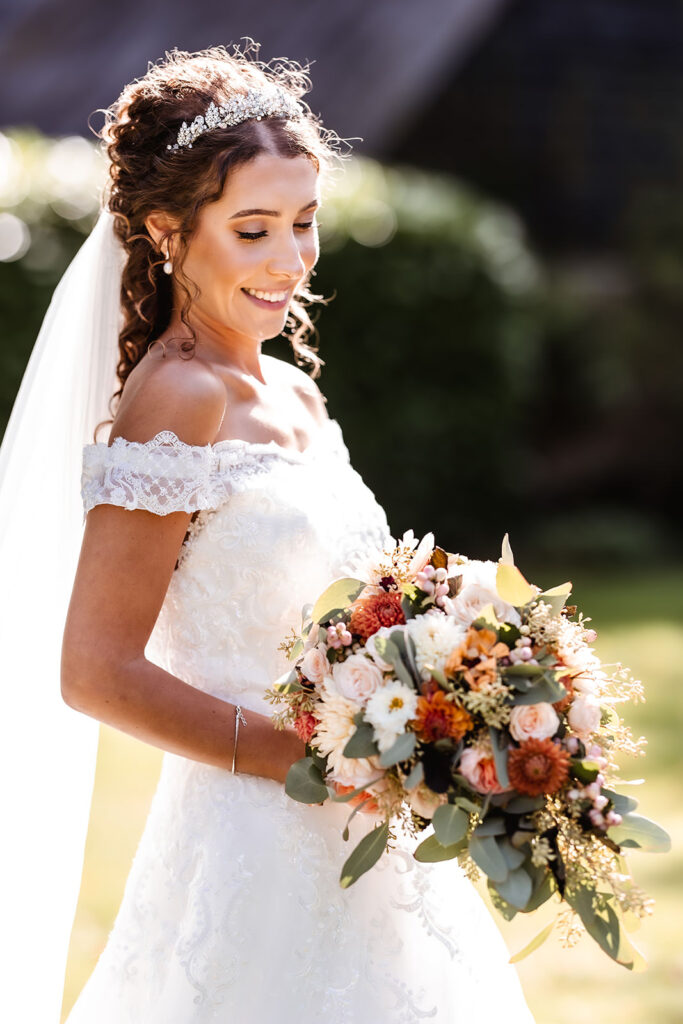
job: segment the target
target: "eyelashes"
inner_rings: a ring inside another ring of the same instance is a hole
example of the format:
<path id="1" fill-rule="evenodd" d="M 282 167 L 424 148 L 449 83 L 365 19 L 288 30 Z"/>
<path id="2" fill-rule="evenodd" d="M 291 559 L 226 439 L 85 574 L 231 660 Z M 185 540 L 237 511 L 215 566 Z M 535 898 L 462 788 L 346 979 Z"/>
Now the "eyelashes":
<path id="1" fill-rule="evenodd" d="M 265 230 L 258 232 L 245 232 L 237 231 L 236 233 L 239 238 L 249 241 L 254 241 L 262 237 L 266 236 L 267 232 Z M 311 221 L 306 223 L 296 223 L 294 226 L 302 230 L 308 230 L 312 228 L 314 222 Z"/>

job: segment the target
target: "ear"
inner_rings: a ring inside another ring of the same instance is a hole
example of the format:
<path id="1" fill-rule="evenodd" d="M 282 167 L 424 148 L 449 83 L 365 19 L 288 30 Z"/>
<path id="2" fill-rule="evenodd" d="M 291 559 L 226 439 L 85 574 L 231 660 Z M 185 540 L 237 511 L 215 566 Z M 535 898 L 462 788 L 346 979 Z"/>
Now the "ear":
<path id="1" fill-rule="evenodd" d="M 172 217 L 162 211 L 155 211 L 145 219 L 145 225 L 155 246 L 159 249 L 165 237 L 167 239 L 177 230 L 177 226 Z M 164 255 L 166 255 L 166 248 L 169 244 L 167 241 L 164 245 Z"/>

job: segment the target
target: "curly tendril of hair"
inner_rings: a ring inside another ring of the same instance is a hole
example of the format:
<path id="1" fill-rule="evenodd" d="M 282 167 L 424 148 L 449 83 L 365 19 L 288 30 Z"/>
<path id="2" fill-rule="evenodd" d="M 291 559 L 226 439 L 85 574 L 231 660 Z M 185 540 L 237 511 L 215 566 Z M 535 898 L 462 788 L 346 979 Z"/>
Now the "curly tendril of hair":
<path id="1" fill-rule="evenodd" d="M 322 175 L 344 159 L 339 135 L 324 128 L 301 97 L 311 89 L 307 66 L 280 57 L 267 63 L 258 60 L 259 45 L 247 37 L 242 51 L 236 43 L 231 54 L 222 46 L 191 53 L 175 49 L 150 66 L 146 74 L 125 87 L 116 102 L 104 112 L 105 122 L 99 133 L 109 160 L 108 206 L 115 219 L 115 231 L 128 256 L 122 274 L 121 300 L 125 319 L 120 334 L 117 373 L 121 386 L 112 397 L 110 406 L 121 397 L 127 377 L 168 326 L 172 311 L 172 279 L 163 272 L 163 250 L 174 236 L 174 277 L 184 296 L 180 317 L 192 336 L 183 340 L 180 351 L 191 359 L 197 339 L 187 317 L 198 290 L 183 273 L 184 259 L 202 207 L 220 198 L 230 172 L 268 150 L 288 159 L 307 154 Z M 173 150 L 166 147 L 175 140 L 180 125 L 204 114 L 210 102 L 226 103 L 234 94 L 274 85 L 286 90 L 304 109 L 297 119 L 270 116 L 206 132 L 189 147 Z M 297 364 L 307 366 L 312 377 L 317 377 L 324 362 L 308 339 L 317 334 L 305 306 L 326 300 L 310 291 L 308 278 L 294 293 L 286 326 Z M 164 211 L 179 228 L 155 243 L 144 224 L 152 211 Z"/>

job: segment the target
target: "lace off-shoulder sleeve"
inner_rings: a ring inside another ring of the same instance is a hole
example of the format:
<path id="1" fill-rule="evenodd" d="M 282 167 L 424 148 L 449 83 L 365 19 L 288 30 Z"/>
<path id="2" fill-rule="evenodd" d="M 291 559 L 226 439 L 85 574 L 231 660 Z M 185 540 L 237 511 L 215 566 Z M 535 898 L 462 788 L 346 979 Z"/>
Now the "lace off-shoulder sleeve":
<path id="1" fill-rule="evenodd" d="M 214 454 L 210 445 L 195 446 L 184 443 L 171 431 L 162 431 L 148 442 L 132 442 L 118 436 L 109 447 L 104 442 L 84 446 L 81 486 L 84 515 L 97 504 L 113 504 L 130 510 L 143 509 L 163 516 L 176 511 L 190 512 L 216 507 L 212 475 Z"/>

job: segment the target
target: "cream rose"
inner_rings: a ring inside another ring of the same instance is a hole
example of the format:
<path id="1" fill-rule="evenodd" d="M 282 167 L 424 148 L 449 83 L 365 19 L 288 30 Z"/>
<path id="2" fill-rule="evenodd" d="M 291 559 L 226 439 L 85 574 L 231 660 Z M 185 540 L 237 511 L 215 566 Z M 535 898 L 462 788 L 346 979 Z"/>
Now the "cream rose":
<path id="1" fill-rule="evenodd" d="M 569 709 L 568 720 L 571 727 L 578 735 L 585 737 L 596 731 L 600 723 L 601 717 L 601 710 L 599 702 L 593 694 L 586 694 L 575 698 Z"/>
<path id="2" fill-rule="evenodd" d="M 307 651 L 302 660 L 301 665 L 301 670 L 303 674 L 310 682 L 317 683 L 321 682 L 325 675 L 328 675 L 330 671 L 330 664 L 323 650 L 318 647 L 313 647 Z"/>
<path id="3" fill-rule="evenodd" d="M 339 693 L 351 700 L 365 703 L 369 698 L 383 683 L 383 674 L 379 667 L 370 659 L 363 654 L 352 654 L 342 662 L 335 663 L 332 668 L 332 673 L 335 685 Z"/>
<path id="4" fill-rule="evenodd" d="M 507 622 L 518 626 L 522 623 L 519 614 L 514 607 L 501 599 L 495 589 L 491 590 L 477 583 L 465 586 L 455 598 L 444 598 L 444 608 L 447 614 L 463 625 L 468 626 L 477 619 L 485 606 L 492 604 L 496 616 L 500 622 Z"/>
<path id="5" fill-rule="evenodd" d="M 511 711 L 509 731 L 515 740 L 522 742 L 530 738 L 543 739 L 552 737 L 560 726 L 559 718 L 552 704 L 547 702 L 541 702 L 536 704 L 514 706 Z"/>

